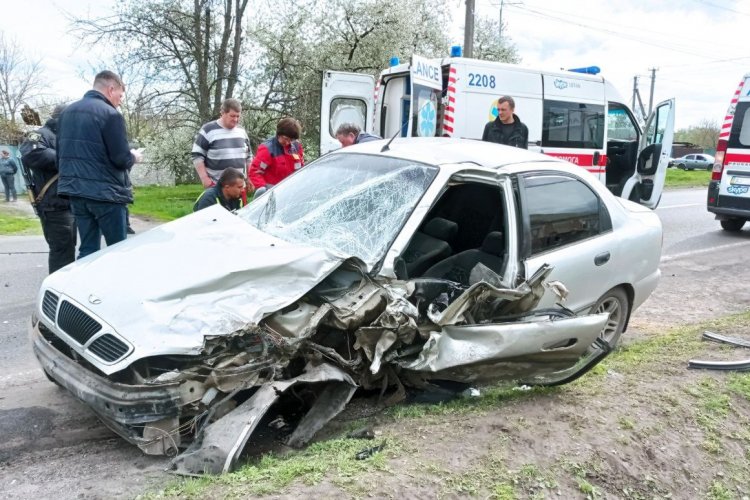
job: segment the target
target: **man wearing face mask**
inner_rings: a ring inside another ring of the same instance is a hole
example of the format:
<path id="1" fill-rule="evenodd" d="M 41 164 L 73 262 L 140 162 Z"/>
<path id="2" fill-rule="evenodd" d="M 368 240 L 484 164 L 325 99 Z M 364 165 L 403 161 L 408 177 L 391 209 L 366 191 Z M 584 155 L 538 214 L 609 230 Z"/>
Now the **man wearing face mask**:
<path id="1" fill-rule="evenodd" d="M 117 74 L 106 70 L 96 74 L 93 86 L 81 99 L 68 106 L 59 119 L 57 145 L 59 174 L 58 194 L 69 198 L 80 236 L 79 259 L 99 250 L 103 235 L 108 246 L 127 239 L 127 204 L 133 201 L 129 172 L 134 163 L 142 161 L 142 152 L 129 148 L 124 118 L 118 110 L 125 92 L 125 85 Z"/>

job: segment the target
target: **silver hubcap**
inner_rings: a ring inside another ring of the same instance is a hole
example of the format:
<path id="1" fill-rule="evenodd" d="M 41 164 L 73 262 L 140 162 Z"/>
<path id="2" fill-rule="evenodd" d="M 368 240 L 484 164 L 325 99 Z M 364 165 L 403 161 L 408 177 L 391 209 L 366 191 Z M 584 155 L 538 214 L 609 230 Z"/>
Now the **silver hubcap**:
<path id="1" fill-rule="evenodd" d="M 618 300 L 612 297 L 608 297 L 598 306 L 595 312 L 598 313 L 608 313 L 609 317 L 600 335 L 604 340 L 611 341 L 616 336 L 622 316 L 622 309 Z"/>

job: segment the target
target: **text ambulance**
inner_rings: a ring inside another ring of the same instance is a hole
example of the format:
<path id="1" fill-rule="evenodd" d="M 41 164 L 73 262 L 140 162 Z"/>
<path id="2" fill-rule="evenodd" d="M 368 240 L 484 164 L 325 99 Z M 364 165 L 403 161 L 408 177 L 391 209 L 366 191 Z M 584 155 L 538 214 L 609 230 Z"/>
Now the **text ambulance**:
<path id="1" fill-rule="evenodd" d="M 750 217 L 750 72 L 743 77 L 731 101 L 720 132 L 711 179 L 709 186 L 707 203 L 708 211 L 716 214 L 716 219 L 720 221 L 722 228 L 729 231 L 739 231 Z"/>
<path id="2" fill-rule="evenodd" d="M 327 71 L 323 78 L 321 121 L 321 154 L 340 147 L 334 136 L 337 125 L 347 122 L 357 123 L 366 131 L 388 138 L 398 134 L 403 137 L 441 136 L 480 139 L 486 123 L 497 117 L 496 103 L 499 96 L 510 95 L 516 102 L 515 112 L 529 129 L 529 149 L 564 159 L 585 168 L 600 179 L 615 194 L 653 208 L 658 204 L 664 184 L 672 143 L 674 123 L 674 98 L 658 104 L 647 120 L 644 132 L 631 111 L 609 81 L 599 76 L 569 71 L 541 71 L 508 64 L 457 57 L 436 60 L 413 56 L 409 64 L 397 64 L 382 72 L 376 82 L 371 75 Z"/>

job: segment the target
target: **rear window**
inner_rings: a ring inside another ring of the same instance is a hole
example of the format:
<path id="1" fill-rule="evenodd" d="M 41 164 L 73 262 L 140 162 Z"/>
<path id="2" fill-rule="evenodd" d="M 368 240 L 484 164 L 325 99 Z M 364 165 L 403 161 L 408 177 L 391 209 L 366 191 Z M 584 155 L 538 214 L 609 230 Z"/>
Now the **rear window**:
<path id="1" fill-rule="evenodd" d="M 733 148 L 750 148 L 750 102 L 739 102 L 736 108 L 731 132 L 728 143 L 728 147 Z"/>

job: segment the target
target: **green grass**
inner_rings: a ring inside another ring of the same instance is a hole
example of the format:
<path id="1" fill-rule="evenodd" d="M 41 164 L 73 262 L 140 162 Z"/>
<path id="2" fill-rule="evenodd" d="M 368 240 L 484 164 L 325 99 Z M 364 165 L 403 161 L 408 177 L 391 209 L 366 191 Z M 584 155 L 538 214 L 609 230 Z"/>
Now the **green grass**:
<path id="1" fill-rule="evenodd" d="M 665 187 L 672 188 L 707 187 L 711 178 L 711 171 L 699 170 L 687 171 L 675 168 L 668 168 L 665 183 Z"/>
<path id="2" fill-rule="evenodd" d="M 195 184 L 193 185 L 181 185 L 172 187 L 154 186 L 134 187 L 134 204 L 129 206 L 131 214 L 158 220 L 169 221 L 176 219 L 192 212 L 193 205 L 203 191 L 202 185 Z"/>
<path id="3" fill-rule="evenodd" d="M 22 212 L 14 210 L 5 210 L 0 211 L 0 235 L 12 235 L 41 234 L 41 226 L 37 217 L 32 215 L 28 215 Z"/>

